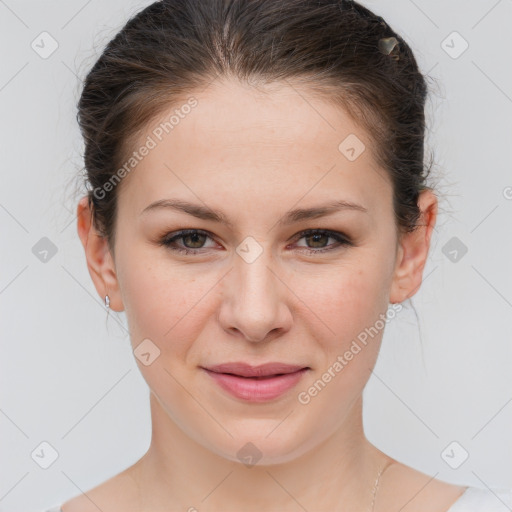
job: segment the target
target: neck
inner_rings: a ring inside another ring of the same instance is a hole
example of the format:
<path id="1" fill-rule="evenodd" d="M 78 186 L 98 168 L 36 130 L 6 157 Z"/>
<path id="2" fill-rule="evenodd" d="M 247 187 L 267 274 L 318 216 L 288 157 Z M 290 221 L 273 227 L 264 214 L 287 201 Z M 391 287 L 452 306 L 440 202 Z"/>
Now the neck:
<path id="1" fill-rule="evenodd" d="M 149 450 L 137 463 L 136 478 L 143 496 L 151 496 L 151 506 L 171 509 L 171 503 L 178 509 L 203 512 L 243 510 L 249 512 L 271 511 L 294 512 L 302 508 L 306 510 L 336 510 L 342 505 L 345 510 L 371 510 L 372 497 L 375 479 L 387 456 L 368 442 L 363 433 L 361 397 L 356 401 L 338 429 L 319 445 L 287 463 L 262 466 L 258 464 L 248 467 L 241 463 L 229 460 L 201 445 L 189 436 L 171 419 L 151 392 L 152 438 Z"/>

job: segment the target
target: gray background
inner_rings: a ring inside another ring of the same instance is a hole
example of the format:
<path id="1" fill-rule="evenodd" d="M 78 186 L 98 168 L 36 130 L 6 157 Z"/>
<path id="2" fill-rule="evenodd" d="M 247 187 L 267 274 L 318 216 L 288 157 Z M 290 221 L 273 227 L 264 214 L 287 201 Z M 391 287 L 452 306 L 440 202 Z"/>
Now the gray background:
<path id="1" fill-rule="evenodd" d="M 1 66 L 0 70 L 1 148 L 0 228 L 1 236 L 0 296 L 1 318 L 0 424 L 1 438 L 0 511 L 39 511 L 87 490 L 125 469 L 145 453 L 150 441 L 148 390 L 131 352 L 123 314 L 106 313 L 90 279 L 76 228 L 77 176 L 80 171 L 82 146 L 75 118 L 80 82 L 105 44 L 132 14 L 151 1 L 101 0 L 0 0 Z M 379 14 L 412 45 L 422 70 L 432 76 L 428 115 L 427 155 L 433 150 L 436 163 L 432 176 L 441 195 L 440 213 L 422 289 L 412 298 L 420 319 L 408 304 L 386 328 L 381 354 L 365 392 L 364 424 L 368 438 L 386 453 L 441 480 L 482 487 L 512 486 L 512 271 L 512 168 L 511 164 L 512 106 L 512 1 L 398 0 L 384 2 L 375 0 L 361 2 Z M 48 238 L 57 249 L 42 261 L 43 236 Z M 51 50 L 51 40 L 41 32 L 47 31 L 59 47 L 45 59 L 40 52 Z M 464 449 L 470 457 L 457 468 L 449 467 L 459 462 Z M 51 463 L 52 448 L 59 456 L 46 470 L 40 466 Z M 444 449 L 456 440 L 454 451 Z M 469 47 L 459 55 L 466 40 Z"/>

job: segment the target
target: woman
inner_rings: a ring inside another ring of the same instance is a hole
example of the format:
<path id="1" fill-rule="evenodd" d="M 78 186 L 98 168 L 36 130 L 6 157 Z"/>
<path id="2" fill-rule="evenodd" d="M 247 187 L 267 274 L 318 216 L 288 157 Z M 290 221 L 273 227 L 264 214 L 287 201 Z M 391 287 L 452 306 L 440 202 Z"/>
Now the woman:
<path id="1" fill-rule="evenodd" d="M 147 453 L 135 464 L 99 486 L 64 503 L 62 512 L 115 511 L 360 511 L 445 512 L 505 510 L 512 504 L 511 490 L 484 491 L 437 480 L 390 457 L 366 440 L 362 422 L 362 394 L 377 358 L 385 324 L 420 287 L 437 215 L 437 195 L 426 184 L 424 149 L 426 82 L 407 43 L 382 19 L 356 2 L 336 0 L 189 0 L 166 0 L 154 3 L 132 18 L 109 44 L 84 81 L 78 116 L 85 143 L 85 165 L 90 193 L 78 203 L 78 230 L 94 285 L 109 309 L 126 312 L 134 355 L 151 392 L 152 441 Z M 370 338 L 361 335 L 371 327 L 378 333 Z"/>

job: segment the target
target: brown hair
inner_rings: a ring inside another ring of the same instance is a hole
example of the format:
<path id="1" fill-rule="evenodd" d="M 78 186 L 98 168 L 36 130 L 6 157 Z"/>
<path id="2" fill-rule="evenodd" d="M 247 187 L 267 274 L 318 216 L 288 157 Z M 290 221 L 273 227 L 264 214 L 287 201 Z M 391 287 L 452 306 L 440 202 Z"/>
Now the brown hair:
<path id="1" fill-rule="evenodd" d="M 410 47 L 383 19 L 355 1 L 339 0 L 164 0 L 153 3 L 131 18 L 107 46 L 86 77 L 78 106 L 77 118 L 85 141 L 84 159 L 89 201 L 93 213 L 95 226 L 114 249 L 116 208 L 119 186 L 102 195 L 93 193 L 108 182 L 129 156 L 141 131 L 168 108 L 218 77 L 232 77 L 255 85 L 288 80 L 305 84 L 314 93 L 343 107 L 371 137 L 371 149 L 379 166 L 386 170 L 393 186 L 393 202 L 397 231 L 407 232 L 415 229 L 420 214 L 417 202 L 430 170 L 424 163 L 425 109 L 427 86 Z"/>

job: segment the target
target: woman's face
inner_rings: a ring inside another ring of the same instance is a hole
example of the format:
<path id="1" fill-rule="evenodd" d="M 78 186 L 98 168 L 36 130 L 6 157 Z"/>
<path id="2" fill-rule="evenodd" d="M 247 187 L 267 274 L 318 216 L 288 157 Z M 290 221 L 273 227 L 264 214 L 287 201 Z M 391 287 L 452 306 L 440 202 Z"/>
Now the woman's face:
<path id="1" fill-rule="evenodd" d="M 375 364 L 388 309 L 398 253 L 390 182 L 371 156 L 368 136 L 342 111 L 286 84 L 265 94 L 233 82 L 215 83 L 203 92 L 194 94 L 197 104 L 192 108 L 172 107 L 162 118 L 165 122 L 177 110 L 181 113 L 167 135 L 157 121 L 149 127 L 135 150 L 146 144 L 150 148 L 120 185 L 114 261 L 120 293 L 112 302 L 125 309 L 139 369 L 167 415 L 193 440 L 228 459 L 239 460 L 239 450 L 250 442 L 258 448 L 264 463 L 289 461 L 324 441 L 348 421 Z M 243 377 L 216 376 L 204 369 L 237 361 L 253 366 L 274 362 L 308 368 L 300 373 L 268 380 Z M 359 207 L 334 208 L 326 215 L 301 212 L 331 206 L 341 200 Z M 188 203 L 202 218 L 169 206 L 172 202 Z M 195 234 L 170 239 L 184 229 L 201 230 Z M 328 233 L 300 235 L 303 230 L 329 230 L 334 236 Z M 336 235 L 349 243 L 337 242 Z M 227 222 L 215 219 L 214 212 Z"/>

